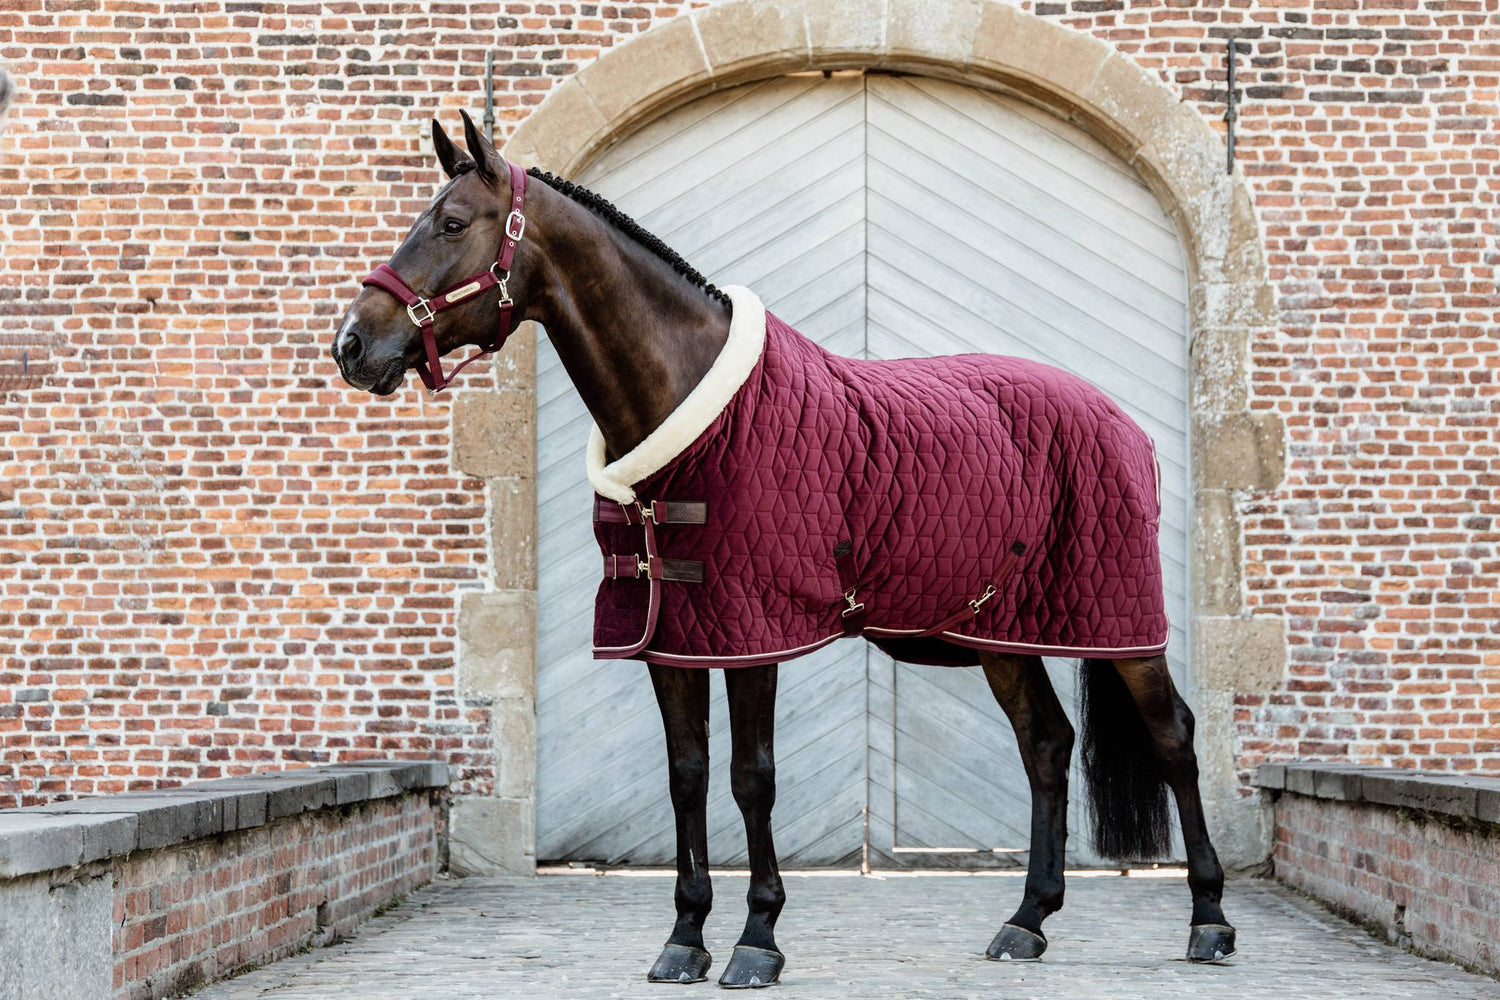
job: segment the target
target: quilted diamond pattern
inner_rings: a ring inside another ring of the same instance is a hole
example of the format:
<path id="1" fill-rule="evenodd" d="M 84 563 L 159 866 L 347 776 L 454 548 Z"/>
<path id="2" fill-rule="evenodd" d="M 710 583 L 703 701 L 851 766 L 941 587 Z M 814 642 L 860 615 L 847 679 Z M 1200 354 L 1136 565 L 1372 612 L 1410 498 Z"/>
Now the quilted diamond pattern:
<path id="1" fill-rule="evenodd" d="M 642 659 L 682 665 L 727 666 L 791 659 L 842 635 L 842 590 L 832 551 L 839 539 L 852 538 L 867 636 L 902 661 L 974 664 L 978 647 L 1061 655 L 1149 655 L 1165 648 L 1167 629 L 1157 537 L 1160 512 L 1153 442 L 1098 388 L 1069 373 L 1021 358 L 976 355 L 866 362 L 832 355 L 768 313 L 765 350 L 754 372 L 713 424 L 670 465 L 635 487 L 640 498 L 707 502 L 707 525 L 661 525 L 656 532 L 661 555 L 704 562 L 705 583 L 660 582 L 661 612 Z M 625 647 L 641 640 L 649 588 L 645 581 L 605 579 L 596 600 L 595 647 Z M 640 526 L 598 522 L 595 529 L 603 553 L 643 551 Z M 932 639 L 910 638 L 962 610 L 993 582 L 998 591 L 971 619 Z M 1005 560 L 1015 542 L 1025 546 L 1019 559 Z"/>

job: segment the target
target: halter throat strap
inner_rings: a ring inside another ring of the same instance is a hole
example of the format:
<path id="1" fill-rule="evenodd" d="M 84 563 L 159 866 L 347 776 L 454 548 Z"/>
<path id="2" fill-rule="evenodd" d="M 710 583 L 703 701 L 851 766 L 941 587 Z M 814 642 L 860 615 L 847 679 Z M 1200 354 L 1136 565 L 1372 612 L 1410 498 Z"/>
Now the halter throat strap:
<path id="1" fill-rule="evenodd" d="M 494 263 L 487 270 L 464 279 L 427 300 L 417 294 L 387 262 L 379 265 L 360 283 L 386 291 L 404 304 L 409 319 L 421 330 L 426 360 L 415 366 L 424 384 L 433 395 L 451 385 L 461 370 L 474 361 L 500 350 L 511 333 L 513 302 L 508 289 L 508 281 L 516 249 L 524 234 L 526 223 L 524 208 L 527 175 L 524 169 L 506 160 L 512 192 L 511 208 L 505 222 L 504 235 Z M 435 337 L 434 320 L 438 313 L 496 287 L 500 289 L 499 314 L 495 335 L 491 343 L 461 362 L 450 373 L 444 373 Z"/>

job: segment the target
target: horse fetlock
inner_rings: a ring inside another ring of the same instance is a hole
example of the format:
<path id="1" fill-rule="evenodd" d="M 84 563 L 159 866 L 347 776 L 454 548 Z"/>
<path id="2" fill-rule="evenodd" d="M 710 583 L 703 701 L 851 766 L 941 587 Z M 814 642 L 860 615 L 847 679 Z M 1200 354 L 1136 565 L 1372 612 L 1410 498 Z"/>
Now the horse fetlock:
<path id="1" fill-rule="evenodd" d="M 685 916 L 695 916 L 700 925 L 712 908 L 713 896 L 711 886 L 706 878 L 701 879 L 680 879 L 674 894 L 674 899 L 678 913 Z"/>
<path id="2" fill-rule="evenodd" d="M 1049 890 L 1037 894 L 1035 898 L 1035 905 L 1037 909 L 1044 917 L 1057 912 L 1063 908 L 1065 893 L 1063 888 L 1059 887 L 1055 890 Z"/>
<path id="3" fill-rule="evenodd" d="M 747 894 L 748 910 L 753 914 L 770 914 L 773 920 L 781 911 L 786 901 L 786 894 L 780 879 L 774 881 L 760 884 L 753 884 Z"/>

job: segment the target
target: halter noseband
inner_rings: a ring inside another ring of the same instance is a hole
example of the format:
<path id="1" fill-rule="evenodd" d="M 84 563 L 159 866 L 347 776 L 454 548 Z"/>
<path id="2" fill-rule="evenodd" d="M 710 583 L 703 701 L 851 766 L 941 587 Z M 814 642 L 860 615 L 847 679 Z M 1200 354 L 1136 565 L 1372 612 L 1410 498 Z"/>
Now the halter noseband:
<path id="1" fill-rule="evenodd" d="M 500 350 L 510 334 L 513 303 L 507 285 L 515 250 L 524 233 L 527 218 L 523 214 L 527 173 L 516 164 L 507 161 L 512 191 L 512 206 L 505 223 L 505 234 L 495 261 L 488 270 L 466 278 L 428 300 L 421 298 L 387 262 L 379 265 L 360 283 L 385 290 L 405 304 L 408 317 L 420 330 L 423 338 L 426 360 L 417 364 L 418 373 L 429 391 L 434 394 L 449 386 L 464 367 L 480 358 Z M 434 319 L 436 314 L 497 286 L 500 290 L 498 329 L 493 343 L 467 358 L 445 376 L 434 335 Z"/>

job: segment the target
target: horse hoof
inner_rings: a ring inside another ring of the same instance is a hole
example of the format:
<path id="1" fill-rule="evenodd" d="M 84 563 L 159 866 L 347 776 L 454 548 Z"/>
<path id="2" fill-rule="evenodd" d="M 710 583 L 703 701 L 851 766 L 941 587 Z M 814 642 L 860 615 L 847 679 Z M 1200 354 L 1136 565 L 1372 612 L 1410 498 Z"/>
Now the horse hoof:
<path id="1" fill-rule="evenodd" d="M 1196 963 L 1208 963 L 1219 962 L 1229 958 L 1236 954 L 1235 942 L 1237 933 L 1231 926 L 1218 924 L 1192 925 L 1186 960 Z"/>
<path id="2" fill-rule="evenodd" d="M 1012 924 L 1007 923 L 1002 926 L 985 953 L 987 958 L 994 961 L 1038 961 L 1047 948 L 1047 941 L 1043 935 Z"/>
<path id="3" fill-rule="evenodd" d="M 667 943 L 648 974 L 648 981 L 655 983 L 691 984 L 705 981 L 711 964 L 711 955 L 704 949 L 677 944 Z"/>
<path id="4" fill-rule="evenodd" d="M 738 989 L 761 988 L 776 984 L 785 962 L 784 955 L 777 951 L 736 944 L 730 959 L 719 980 L 719 985 L 727 989 Z"/>

